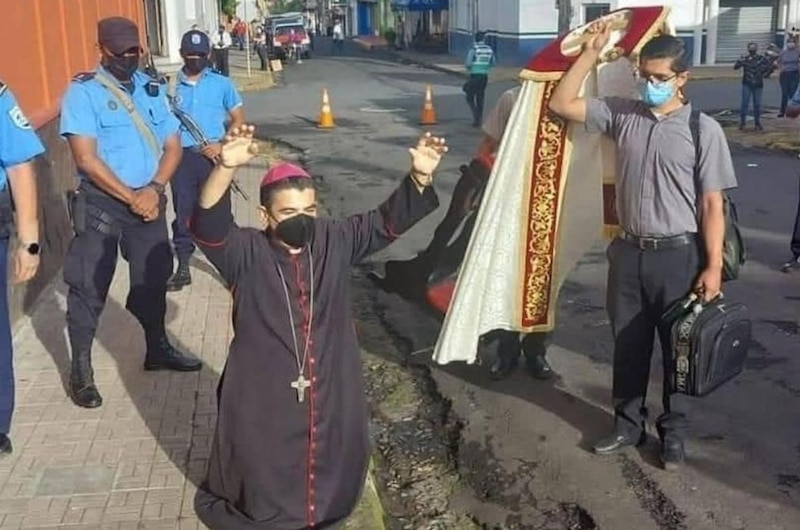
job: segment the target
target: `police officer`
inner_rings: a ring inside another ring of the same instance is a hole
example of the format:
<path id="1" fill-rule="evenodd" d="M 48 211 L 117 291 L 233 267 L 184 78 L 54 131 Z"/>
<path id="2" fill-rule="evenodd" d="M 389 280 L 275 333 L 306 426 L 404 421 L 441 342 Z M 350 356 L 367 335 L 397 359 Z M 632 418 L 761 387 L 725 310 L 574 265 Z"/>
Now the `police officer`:
<path id="1" fill-rule="evenodd" d="M 179 124 L 169 110 L 164 86 L 137 70 L 142 52 L 138 29 L 132 21 L 121 17 L 111 17 L 98 22 L 98 41 L 102 59 L 96 71 L 77 75 L 63 98 L 60 132 L 67 139 L 79 172 L 80 184 L 71 205 L 76 235 L 69 247 L 64 265 L 64 279 L 69 287 L 67 302 L 67 325 L 72 354 L 71 397 L 80 407 L 93 408 L 102 405 L 102 399 L 94 383 L 91 365 L 91 345 L 116 267 L 118 247 L 129 264 L 130 287 L 126 307 L 144 327 L 146 343 L 145 370 L 195 371 L 201 369 L 201 361 L 176 351 L 168 341 L 165 330 L 166 282 L 171 273 L 172 261 L 166 223 L 164 190 L 181 159 Z"/>
<path id="2" fill-rule="evenodd" d="M 44 148 L 7 86 L 0 81 L 0 224 L 0 303 L 0 457 L 12 453 L 12 445 L 8 435 L 13 414 L 15 390 L 14 381 L 12 340 L 7 295 L 7 257 L 11 224 L 14 220 L 10 201 L 12 194 L 16 208 L 18 245 L 14 255 L 14 278 L 17 283 L 29 280 L 36 274 L 39 263 L 37 188 L 32 160 L 44 152 Z"/>
<path id="3" fill-rule="evenodd" d="M 496 62 L 496 58 L 493 49 L 485 43 L 485 32 L 478 32 L 475 37 L 475 43 L 468 53 L 465 64 L 469 74 L 469 78 L 463 88 L 466 98 L 474 117 L 473 125 L 477 127 L 481 125 L 483 116 L 485 92 L 488 82 L 488 76 L 489 72 Z"/>
<path id="4" fill-rule="evenodd" d="M 225 134 L 225 121 L 230 120 L 230 129 L 244 124 L 244 114 L 241 97 L 230 78 L 221 75 L 210 68 L 211 47 L 209 37 L 201 31 L 191 30 L 182 37 L 181 52 L 184 62 L 183 68 L 177 75 L 173 104 L 181 113 L 185 113 L 198 127 L 209 144 L 202 147 L 184 124 L 181 131 L 181 143 L 183 147 L 183 156 L 171 184 L 173 202 L 176 218 L 172 225 L 174 249 L 178 259 L 178 268 L 167 284 L 167 290 L 176 291 L 191 283 L 189 262 L 195 248 L 187 226 L 201 188 L 214 165 L 214 160 L 220 153 L 220 141 Z"/>

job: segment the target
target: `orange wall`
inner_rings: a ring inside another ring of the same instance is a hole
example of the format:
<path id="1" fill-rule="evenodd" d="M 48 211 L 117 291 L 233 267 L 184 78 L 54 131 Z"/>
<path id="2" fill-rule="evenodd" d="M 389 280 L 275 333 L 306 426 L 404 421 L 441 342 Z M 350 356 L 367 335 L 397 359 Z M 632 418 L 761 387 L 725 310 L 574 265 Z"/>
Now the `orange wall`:
<path id="1" fill-rule="evenodd" d="M 98 53 L 95 49 L 97 20 L 111 16 L 124 16 L 133 20 L 139 25 L 144 44 L 144 13 L 143 0 L 0 0 L 0 22 L 3 28 L 0 32 L 0 77 L 14 92 L 25 112 L 37 127 L 57 116 L 60 97 L 72 76 L 80 72 L 94 69 L 98 59 Z"/>

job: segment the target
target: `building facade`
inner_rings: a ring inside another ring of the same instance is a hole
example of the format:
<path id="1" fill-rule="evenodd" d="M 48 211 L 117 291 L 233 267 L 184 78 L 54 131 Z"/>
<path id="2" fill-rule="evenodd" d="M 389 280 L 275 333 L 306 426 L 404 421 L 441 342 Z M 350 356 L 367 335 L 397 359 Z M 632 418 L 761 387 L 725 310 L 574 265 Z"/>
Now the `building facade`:
<path id="1" fill-rule="evenodd" d="M 679 36 L 685 40 L 692 53 L 694 65 L 731 64 L 744 52 L 748 42 L 758 42 L 762 47 L 774 43 L 782 46 L 785 32 L 800 24 L 800 0 L 668 0 L 660 3 L 672 7 L 672 19 Z M 472 44 L 474 33 L 479 30 L 488 32 L 488 42 L 495 48 L 500 64 L 522 65 L 537 51 L 557 36 L 558 18 L 555 0 L 450 0 L 449 51 L 458 55 L 465 54 Z M 572 28 L 588 22 L 610 11 L 624 7 L 654 5 L 653 0 L 572 0 Z"/>
<path id="2" fill-rule="evenodd" d="M 220 20 L 217 0 L 143 0 L 145 17 L 145 30 L 148 46 L 152 53 L 157 67 L 165 72 L 169 72 L 178 68 L 182 62 L 179 49 L 182 35 L 194 26 L 205 31 L 211 31 L 218 27 Z M 255 16 L 255 6 L 251 16 Z"/>
<path id="3" fill-rule="evenodd" d="M 46 153 L 36 159 L 37 183 L 39 199 L 40 242 L 42 246 L 41 263 L 36 277 L 30 282 L 18 285 L 8 281 L 8 294 L 12 325 L 16 327 L 33 309 L 40 295 L 55 278 L 59 277 L 64 255 L 73 235 L 65 200 L 65 191 L 76 188 L 77 172 L 66 143 L 59 135 L 60 99 L 74 75 L 95 69 L 100 58 L 97 48 L 97 21 L 112 16 L 125 16 L 136 22 L 144 36 L 144 0 L 99 1 L 95 0 L 71 0 L 67 2 L 53 2 L 49 0 L 23 0 L 4 10 L 4 20 L 7 30 L 0 33 L 0 46 L 5 52 L 0 55 L 0 79 L 9 86 L 46 148 Z M 13 253 L 13 243 L 9 248 Z"/>

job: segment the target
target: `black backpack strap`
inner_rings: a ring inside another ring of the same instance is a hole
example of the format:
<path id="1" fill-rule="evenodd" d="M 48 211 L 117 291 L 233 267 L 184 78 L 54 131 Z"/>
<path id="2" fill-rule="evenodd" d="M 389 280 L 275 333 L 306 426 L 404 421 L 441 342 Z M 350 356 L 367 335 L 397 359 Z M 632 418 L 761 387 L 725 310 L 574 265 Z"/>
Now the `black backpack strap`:
<path id="1" fill-rule="evenodd" d="M 695 151 L 694 174 L 696 182 L 699 178 L 700 153 L 700 121 L 701 111 L 692 109 L 689 120 L 689 127 Z"/>

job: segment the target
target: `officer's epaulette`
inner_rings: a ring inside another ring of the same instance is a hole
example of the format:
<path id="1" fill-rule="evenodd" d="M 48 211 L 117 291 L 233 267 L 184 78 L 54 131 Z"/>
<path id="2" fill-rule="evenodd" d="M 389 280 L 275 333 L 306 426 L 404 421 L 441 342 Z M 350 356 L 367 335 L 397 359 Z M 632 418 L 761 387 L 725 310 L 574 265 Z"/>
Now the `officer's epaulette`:
<path id="1" fill-rule="evenodd" d="M 97 72 L 83 72 L 74 76 L 71 80 L 76 82 L 83 83 L 89 81 L 95 78 Z"/>
<path id="2" fill-rule="evenodd" d="M 2 81 L 0 81 L 0 95 L 2 95 L 6 92 L 7 88 L 7 85 Z"/>

